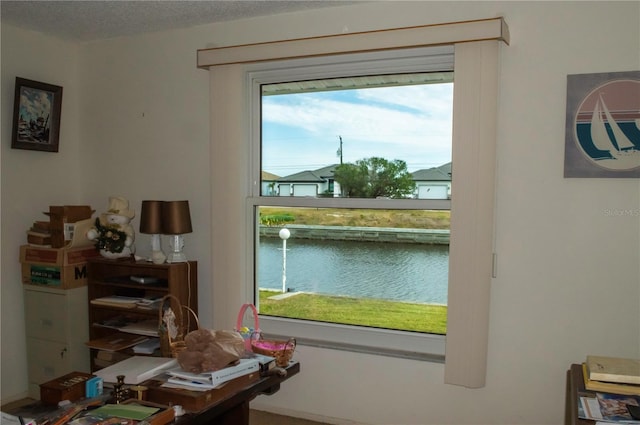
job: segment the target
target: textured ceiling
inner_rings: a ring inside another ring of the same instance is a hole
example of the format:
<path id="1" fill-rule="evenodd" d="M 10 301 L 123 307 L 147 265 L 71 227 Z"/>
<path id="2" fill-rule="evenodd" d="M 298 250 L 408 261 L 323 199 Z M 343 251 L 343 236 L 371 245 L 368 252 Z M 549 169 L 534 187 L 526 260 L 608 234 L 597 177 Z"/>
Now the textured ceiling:
<path id="1" fill-rule="evenodd" d="M 249 1 L 241 0 L 161 1 L 148 0 L 128 1 L 123 0 L 101 1 L 9 1 L 1 0 L 0 5 L 0 17 L 2 24 L 7 23 L 18 27 L 37 31 L 69 40 L 86 41 L 187 27 L 195 25 L 328 7 L 350 4 L 355 1 L 323 0 L 300 0 L 296 1 L 274 0 Z"/>

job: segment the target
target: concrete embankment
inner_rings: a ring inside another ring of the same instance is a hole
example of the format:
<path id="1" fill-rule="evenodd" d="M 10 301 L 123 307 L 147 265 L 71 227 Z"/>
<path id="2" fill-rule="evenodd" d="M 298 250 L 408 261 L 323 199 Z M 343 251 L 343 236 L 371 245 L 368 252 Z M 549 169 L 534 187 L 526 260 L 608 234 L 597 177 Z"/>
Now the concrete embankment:
<path id="1" fill-rule="evenodd" d="M 368 227 L 330 226 L 319 226 L 286 224 L 286 226 L 260 226 L 260 235 L 263 236 L 278 238 L 280 230 L 284 227 L 290 230 L 291 238 L 325 240 L 337 240 L 371 242 L 402 243 L 431 244 L 436 244 L 449 245 L 450 230 L 434 229 L 411 229 Z"/>

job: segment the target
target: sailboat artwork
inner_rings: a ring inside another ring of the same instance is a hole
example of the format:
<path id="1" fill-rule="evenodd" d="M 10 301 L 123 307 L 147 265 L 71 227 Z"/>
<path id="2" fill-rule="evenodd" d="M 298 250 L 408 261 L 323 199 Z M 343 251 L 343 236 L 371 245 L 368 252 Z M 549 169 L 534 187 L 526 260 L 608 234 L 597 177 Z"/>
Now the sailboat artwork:
<path id="1" fill-rule="evenodd" d="M 600 150 L 607 151 L 616 159 L 623 155 L 630 154 L 639 149 L 636 146 L 622 130 L 612 116 L 600 94 L 599 99 L 595 106 L 591 121 L 591 136 L 593 144 Z M 607 130 L 606 126 L 607 122 L 610 127 L 611 135 Z M 633 122 L 637 125 L 638 118 Z"/>
<path id="2" fill-rule="evenodd" d="M 585 97 L 578 103 L 573 118 L 573 143 L 593 168 L 612 172 L 634 172 L 627 177 L 636 177 L 635 173 L 640 173 L 640 79 L 614 79 L 598 86 L 585 93 Z M 594 177 L 599 175 L 588 175 Z"/>

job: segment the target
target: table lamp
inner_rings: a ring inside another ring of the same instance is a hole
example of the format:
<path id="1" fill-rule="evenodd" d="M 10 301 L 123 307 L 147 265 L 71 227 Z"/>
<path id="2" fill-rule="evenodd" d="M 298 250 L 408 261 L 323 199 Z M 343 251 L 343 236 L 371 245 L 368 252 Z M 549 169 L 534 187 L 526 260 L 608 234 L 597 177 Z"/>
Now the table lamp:
<path id="1" fill-rule="evenodd" d="M 147 200 L 142 201 L 140 225 L 140 233 L 149 234 L 151 235 L 151 261 L 155 264 L 161 264 L 165 262 L 166 256 L 162 250 L 161 245 L 161 234 L 163 233 L 162 210 L 163 201 Z"/>
<path id="2" fill-rule="evenodd" d="M 164 234 L 173 236 L 170 244 L 173 250 L 167 257 L 167 262 L 172 263 L 187 262 L 186 257 L 182 251 L 184 245 L 183 234 L 192 232 L 192 227 L 191 223 L 189 205 L 188 201 L 167 201 L 162 204 L 162 229 Z"/>

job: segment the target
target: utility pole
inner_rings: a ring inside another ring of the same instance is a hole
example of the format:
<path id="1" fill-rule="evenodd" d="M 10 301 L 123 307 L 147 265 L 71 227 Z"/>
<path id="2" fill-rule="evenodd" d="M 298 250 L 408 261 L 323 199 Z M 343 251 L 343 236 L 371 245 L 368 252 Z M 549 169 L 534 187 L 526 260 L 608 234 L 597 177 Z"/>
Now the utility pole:
<path id="1" fill-rule="evenodd" d="M 343 162 L 343 144 L 342 137 L 340 136 L 338 136 L 340 144 L 339 148 L 336 155 L 340 157 L 340 163 L 342 166 Z"/>

